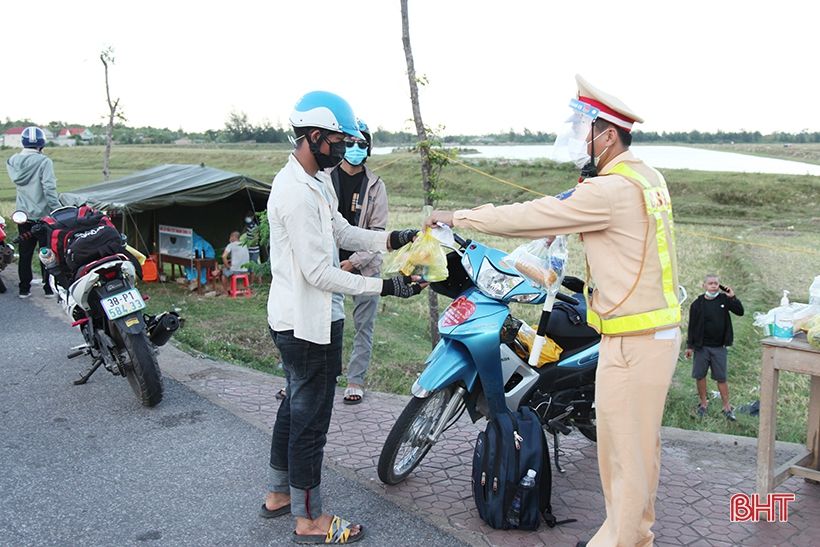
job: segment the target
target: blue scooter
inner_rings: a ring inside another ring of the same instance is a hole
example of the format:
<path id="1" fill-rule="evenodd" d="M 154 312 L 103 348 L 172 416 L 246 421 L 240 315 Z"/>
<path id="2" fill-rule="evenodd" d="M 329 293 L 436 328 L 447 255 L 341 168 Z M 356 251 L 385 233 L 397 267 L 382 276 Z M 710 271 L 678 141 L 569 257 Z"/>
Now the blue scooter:
<path id="1" fill-rule="evenodd" d="M 448 254 L 448 280 L 430 284 L 431 290 L 454 300 L 439 319 L 440 340 L 427 359 L 423 371 L 412 387 L 413 396 L 390 431 L 381 452 L 378 464 L 378 476 L 383 483 L 393 485 L 400 483 L 411 473 L 446 430 L 454 424 L 466 410 L 474 422 L 508 408 L 513 411 L 524 405 L 530 406 L 541 418 L 546 432 L 552 434 L 556 468 L 561 472 L 558 433 L 568 434 L 575 428 L 592 441 L 596 440 L 594 394 L 600 335 L 586 324 L 584 307 L 579 300 L 558 291 L 552 311 L 543 311 L 537 334 L 546 334 L 563 349 L 559 361 L 536 368 L 527 364 L 530 351 L 516 337 L 524 323 L 511 315 L 508 303 L 544 304 L 548 294 L 500 262 L 508 253 L 453 235 L 458 249 Z M 579 295 L 584 285 L 579 279 L 566 277 L 561 284 Z"/>

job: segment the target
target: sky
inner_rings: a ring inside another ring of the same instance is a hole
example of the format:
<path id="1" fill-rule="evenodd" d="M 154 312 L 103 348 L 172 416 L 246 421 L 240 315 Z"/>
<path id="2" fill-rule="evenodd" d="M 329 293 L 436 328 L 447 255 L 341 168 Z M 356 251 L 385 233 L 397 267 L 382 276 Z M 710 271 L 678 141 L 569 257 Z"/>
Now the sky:
<path id="1" fill-rule="evenodd" d="M 411 41 L 416 71 L 429 82 L 420 89 L 420 107 L 425 124 L 445 135 L 529 130 L 555 132 L 569 113 L 567 104 L 576 91 L 574 75 L 578 72 L 594 85 L 618 97 L 647 121 L 635 127 L 647 131 L 820 131 L 820 114 L 815 104 L 820 94 L 817 27 L 820 4 L 804 0 L 575 1 L 529 0 L 408 0 Z M 303 93 L 320 88 L 343 95 L 372 129 L 414 130 L 402 36 L 399 0 L 192 1 L 174 0 L 65 1 L 43 0 L 36 3 L 3 2 L 1 37 L 5 48 L 0 79 L 0 119 L 30 119 L 42 125 L 57 120 L 84 125 L 103 123 L 108 110 L 100 52 L 111 45 L 116 57 L 109 74 L 112 97 L 119 98 L 128 124 L 194 131 L 223 128 L 231 112 L 246 113 L 251 123 L 286 124 L 292 107 Z"/>

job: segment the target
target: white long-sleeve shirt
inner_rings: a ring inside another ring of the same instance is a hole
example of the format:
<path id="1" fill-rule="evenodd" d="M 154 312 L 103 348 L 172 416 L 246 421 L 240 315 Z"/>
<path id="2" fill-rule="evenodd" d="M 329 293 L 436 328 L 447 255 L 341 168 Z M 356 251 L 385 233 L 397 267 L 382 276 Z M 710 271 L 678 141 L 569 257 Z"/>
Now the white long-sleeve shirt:
<path id="1" fill-rule="evenodd" d="M 314 177 L 307 174 L 292 154 L 287 163 L 274 179 L 267 206 L 270 229 L 270 249 L 272 281 L 267 307 L 269 326 L 276 331 L 293 330 L 296 338 L 319 344 L 330 343 L 331 303 L 333 293 L 356 294 L 380 294 L 383 280 L 348 273 L 334 266 L 334 253 L 340 248 L 349 250 L 386 251 L 388 233 L 352 227 L 337 210 L 336 198 L 329 175 L 322 170 Z"/>

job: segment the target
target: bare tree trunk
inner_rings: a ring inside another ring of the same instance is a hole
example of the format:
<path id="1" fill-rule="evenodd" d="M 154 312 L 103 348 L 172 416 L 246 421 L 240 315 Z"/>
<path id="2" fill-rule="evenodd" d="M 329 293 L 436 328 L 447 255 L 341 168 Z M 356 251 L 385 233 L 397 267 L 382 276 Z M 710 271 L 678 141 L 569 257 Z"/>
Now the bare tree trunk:
<path id="1" fill-rule="evenodd" d="M 105 84 L 107 101 L 109 109 L 109 116 L 108 125 L 106 131 L 106 138 L 103 162 L 103 170 L 104 180 L 108 180 L 110 176 L 110 171 L 109 167 L 110 161 L 110 154 L 112 145 L 113 135 L 114 120 L 117 115 L 117 110 L 119 98 L 112 102 L 109 89 L 108 66 L 109 61 L 113 64 L 114 61 L 111 47 L 101 53 L 100 58 L 105 70 Z"/>
<path id="2" fill-rule="evenodd" d="M 410 41 L 408 11 L 407 4 L 409 0 L 400 0 L 402 24 L 402 40 L 404 48 L 410 91 L 413 116 L 419 145 L 417 146 L 420 156 L 425 205 L 433 205 L 431 177 L 431 165 L 429 155 L 428 135 L 422 120 L 419 103 L 417 82 Z M 436 345 L 439 338 L 437 325 L 439 319 L 437 294 L 433 290 L 428 291 L 429 326 L 432 345 Z"/>

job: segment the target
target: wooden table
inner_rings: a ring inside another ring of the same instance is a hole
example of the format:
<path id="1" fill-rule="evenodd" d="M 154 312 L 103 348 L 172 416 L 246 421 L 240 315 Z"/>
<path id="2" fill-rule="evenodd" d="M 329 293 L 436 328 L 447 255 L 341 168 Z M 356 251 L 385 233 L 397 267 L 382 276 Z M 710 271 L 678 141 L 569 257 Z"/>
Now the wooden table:
<path id="1" fill-rule="evenodd" d="M 758 439 L 757 470 L 757 492 L 763 497 L 791 475 L 799 476 L 809 479 L 820 481 L 820 350 L 810 347 L 803 332 L 790 341 L 769 337 L 762 340 L 763 347 L 760 390 L 760 419 Z M 780 371 L 788 371 L 811 375 L 807 428 L 806 451 L 774 469 L 777 399 L 779 375 Z"/>
<path id="2" fill-rule="evenodd" d="M 184 258 L 162 254 L 158 254 L 158 268 L 161 273 L 164 263 L 172 264 L 171 273 L 171 278 L 175 279 L 174 270 L 174 266 L 189 267 L 195 268 L 196 276 L 197 290 L 201 290 L 203 286 L 201 282 L 201 268 L 206 268 L 206 272 L 210 272 L 219 264 L 215 258 Z"/>

